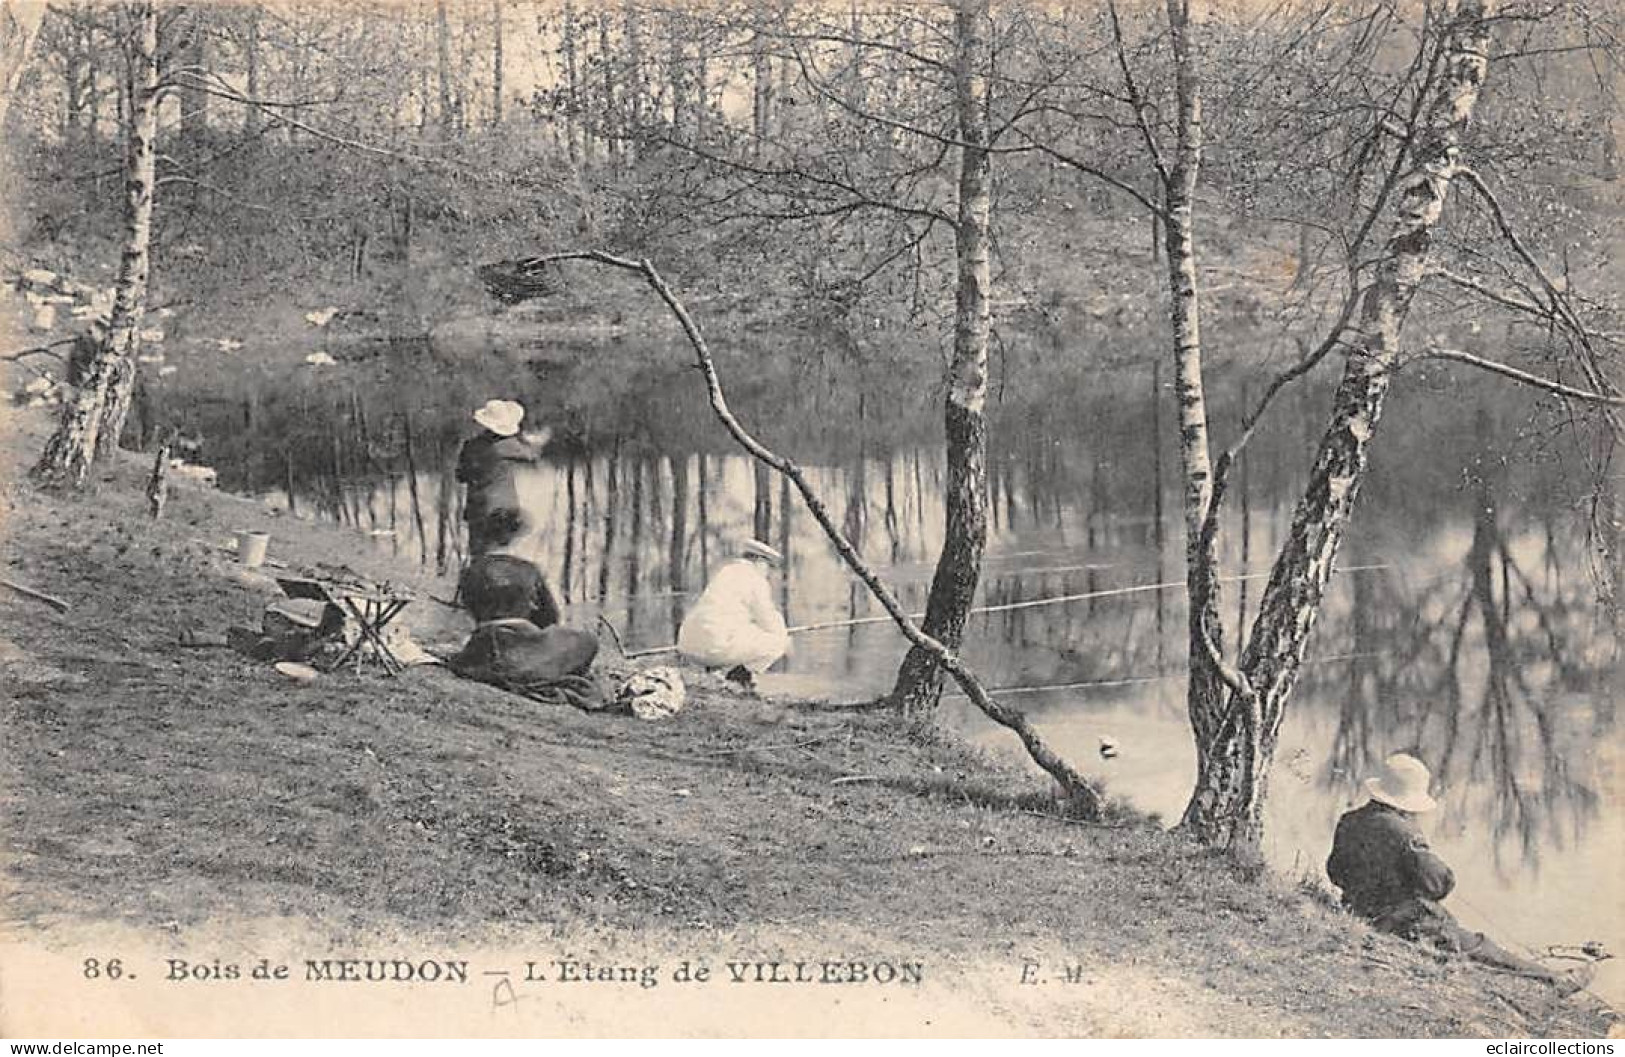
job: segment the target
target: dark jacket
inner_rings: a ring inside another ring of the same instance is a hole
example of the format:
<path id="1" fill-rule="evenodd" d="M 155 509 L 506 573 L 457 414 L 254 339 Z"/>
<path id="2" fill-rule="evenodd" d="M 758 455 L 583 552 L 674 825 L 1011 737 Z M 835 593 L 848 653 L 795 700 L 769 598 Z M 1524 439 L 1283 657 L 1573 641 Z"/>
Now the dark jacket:
<path id="1" fill-rule="evenodd" d="M 1332 851 L 1325 868 L 1330 879 L 1341 890 L 1344 905 L 1382 930 L 1402 934 L 1412 933 L 1420 922 L 1444 914 L 1437 905 L 1454 887 L 1453 871 L 1433 852 L 1409 815 L 1373 799 L 1361 807 L 1344 814 L 1337 824 Z"/>
<path id="2" fill-rule="evenodd" d="M 595 637 L 586 632 L 557 625 L 543 629 L 519 617 L 481 623 L 460 652 L 447 660 L 448 667 L 461 676 L 521 693 L 541 691 L 567 677 L 586 672 L 594 659 L 598 645 Z"/>
<path id="3" fill-rule="evenodd" d="M 535 448 L 519 436 L 501 437 L 488 430 L 463 443 L 455 473 L 457 481 L 468 485 L 464 516 L 476 536 L 483 536 L 484 524 L 493 512 L 503 511 L 519 512 L 519 506 L 515 470 L 517 466 L 537 462 L 539 455 Z M 470 547 L 476 554 L 486 549 L 476 543 Z"/>
<path id="4" fill-rule="evenodd" d="M 516 618 L 526 619 L 540 629 L 559 623 L 561 617 L 558 605 L 538 567 L 527 559 L 505 554 L 484 554 L 474 558 L 462 574 L 459 585 L 459 596 L 477 622 Z"/>
<path id="5" fill-rule="evenodd" d="M 586 673 L 595 656 L 598 644 L 594 634 L 559 626 L 559 608 L 540 570 L 530 561 L 508 554 L 487 554 L 474 558 L 460 579 L 460 596 L 479 624 L 462 650 L 447 663 L 459 675 L 546 700 L 561 681 Z M 595 691 L 575 687 L 561 698 L 580 707 L 591 707 Z"/>

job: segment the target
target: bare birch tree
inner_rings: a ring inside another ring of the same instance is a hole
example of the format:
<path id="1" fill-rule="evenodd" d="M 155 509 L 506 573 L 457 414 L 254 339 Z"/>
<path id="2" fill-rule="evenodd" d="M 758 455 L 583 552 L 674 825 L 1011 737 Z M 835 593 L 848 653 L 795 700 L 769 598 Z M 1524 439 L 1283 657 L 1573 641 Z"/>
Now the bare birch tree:
<path id="1" fill-rule="evenodd" d="M 128 407 L 135 376 L 148 287 L 155 178 L 157 115 L 160 99 L 158 68 L 158 15 L 152 0 L 139 0 L 123 8 L 133 74 L 127 133 L 123 246 L 111 314 L 102 341 L 74 397 L 65 404 L 61 418 L 31 474 L 39 483 L 81 486 L 94 459 L 115 449 Z"/>
<path id="2" fill-rule="evenodd" d="M 944 542 L 934 572 L 922 631 L 951 650 L 958 651 L 979 581 L 987 536 L 987 402 L 991 288 L 990 253 L 991 175 L 988 120 L 989 29 L 987 0 L 961 0 L 955 13 L 953 75 L 960 158 L 955 233 L 956 283 L 953 349 L 944 404 L 946 465 Z M 907 715 L 932 711 L 941 697 L 942 671 L 931 651 L 914 644 L 900 667 L 890 699 Z"/>
<path id="3" fill-rule="evenodd" d="M 1198 778 L 1181 823 L 1203 842 L 1228 848 L 1246 859 L 1258 856 L 1270 769 L 1288 701 L 1297 682 L 1340 544 L 1347 532 L 1393 377 L 1404 364 L 1403 328 L 1414 299 L 1432 268 L 1436 235 L 1454 181 L 1473 178 L 1460 157 L 1488 67 L 1493 19 L 1483 0 L 1462 0 L 1439 11 L 1423 38 L 1417 67 L 1426 73 L 1393 163 L 1390 185 L 1371 210 L 1388 216 L 1388 237 L 1369 266 L 1353 312 L 1353 298 L 1319 350 L 1269 388 L 1263 402 L 1335 347 L 1345 350 L 1342 377 L 1307 482 L 1261 598 L 1257 616 L 1235 664 L 1227 662 L 1216 630 L 1194 615 L 1189 705 L 1198 754 Z M 1262 411 L 1262 406 L 1250 413 L 1241 439 L 1217 460 L 1207 511 L 1189 551 L 1193 611 L 1211 601 L 1199 592 L 1216 574 L 1212 547 L 1227 472 Z M 1169 4 L 1177 65 L 1188 67 L 1195 59 L 1180 47 L 1181 21 L 1188 32 L 1190 8 Z M 1188 106 L 1186 76 L 1179 75 L 1182 120 Z"/>
<path id="4" fill-rule="evenodd" d="M 1194 210 L 1203 157 L 1203 83 L 1206 28 L 1202 0 L 1166 0 L 1166 42 L 1171 117 L 1159 117 L 1159 98 L 1136 71 L 1117 4 L 1107 6 L 1118 80 L 1115 88 L 1092 87 L 1093 97 L 1120 103 L 1130 117 L 1117 125 L 1138 142 L 1156 197 L 1136 189 L 1136 177 L 1101 161 L 1066 152 L 1035 130 L 1028 135 L 1038 150 L 1134 197 L 1163 228 L 1184 499 L 1189 641 L 1187 704 L 1198 756 L 1197 781 L 1181 822 L 1200 840 L 1255 859 L 1262 831 L 1262 811 L 1276 741 L 1368 463 L 1370 448 L 1393 377 L 1410 359 L 1426 356 L 1464 361 L 1576 402 L 1617 408 L 1621 400 L 1597 366 L 1586 326 L 1515 233 L 1484 183 L 1460 158 L 1486 69 L 1493 16 L 1476 0 L 1429 9 L 1409 69 L 1386 80 L 1357 64 L 1374 62 L 1397 16 L 1382 8 L 1351 20 L 1353 35 L 1323 87 L 1348 82 L 1356 106 L 1334 98 L 1306 100 L 1306 120 L 1349 167 L 1331 177 L 1320 223 L 1341 246 L 1351 287 L 1320 342 L 1265 387 L 1263 397 L 1245 413 L 1239 437 L 1214 459 L 1207 420 L 1198 275 L 1200 236 Z M 1340 351 L 1344 366 L 1334 408 L 1251 628 L 1245 631 L 1235 661 L 1228 658 L 1220 620 L 1218 529 L 1228 474 L 1277 393 Z M 1586 383 L 1577 387 L 1437 346 L 1407 351 L 1402 329 L 1424 279 L 1441 275 L 1504 307 L 1510 298 L 1436 266 L 1438 230 L 1453 184 L 1487 201 L 1502 238 L 1536 279 L 1537 296 L 1510 299 L 1517 308 L 1563 332 Z M 1302 169 L 1293 157 L 1245 157 L 1245 142 L 1228 144 L 1229 162 L 1267 180 Z M 1375 113 L 1374 128 L 1340 135 L 1332 124 L 1352 113 Z M 1315 5 L 1298 31 L 1283 35 L 1303 50 L 1325 10 Z M 1237 107 L 1257 81 L 1230 68 L 1228 88 Z M 1292 133 L 1270 130 L 1251 147 L 1268 147 Z M 1267 55 L 1258 61 L 1264 77 L 1279 66 Z M 1387 224 L 1386 240 L 1369 251 Z"/>
<path id="5" fill-rule="evenodd" d="M 5 71 L 0 84 L 0 129 L 4 124 L 12 100 L 18 92 L 35 41 L 46 12 L 47 4 L 33 0 L 5 0 L 0 6 L 0 67 Z"/>

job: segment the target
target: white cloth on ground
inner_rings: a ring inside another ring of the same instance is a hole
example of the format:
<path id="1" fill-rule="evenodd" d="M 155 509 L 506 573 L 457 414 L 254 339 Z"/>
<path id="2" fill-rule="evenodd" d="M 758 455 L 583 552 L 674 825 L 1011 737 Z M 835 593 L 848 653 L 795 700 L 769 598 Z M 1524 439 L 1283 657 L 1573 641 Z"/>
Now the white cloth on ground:
<path id="1" fill-rule="evenodd" d="M 680 673 L 673 667 L 661 666 L 634 672 L 618 689 L 615 696 L 616 704 L 628 709 L 636 718 L 644 720 L 661 720 L 677 714 L 686 706 L 686 688 Z"/>
<path id="2" fill-rule="evenodd" d="M 707 667 L 728 668 L 741 665 L 753 673 L 762 673 L 789 650 L 789 635 L 782 616 L 772 600 L 770 583 L 756 562 L 741 559 L 729 562 L 719 569 L 684 619 L 678 634 L 678 650 L 683 656 Z"/>

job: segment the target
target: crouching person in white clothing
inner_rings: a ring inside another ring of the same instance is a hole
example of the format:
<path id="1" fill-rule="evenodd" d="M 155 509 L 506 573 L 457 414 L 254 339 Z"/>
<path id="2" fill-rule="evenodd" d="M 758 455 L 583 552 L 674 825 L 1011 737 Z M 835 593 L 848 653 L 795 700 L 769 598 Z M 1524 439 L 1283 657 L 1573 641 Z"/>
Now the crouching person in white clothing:
<path id="1" fill-rule="evenodd" d="M 726 678 L 748 688 L 754 687 L 754 676 L 768 668 L 788 651 L 789 637 L 783 617 L 773 602 L 767 571 L 779 566 L 783 560 L 776 550 L 756 540 L 748 540 L 740 547 L 740 556 L 719 569 L 685 617 L 678 635 L 678 650 L 686 658 L 711 670 L 726 670 Z"/>

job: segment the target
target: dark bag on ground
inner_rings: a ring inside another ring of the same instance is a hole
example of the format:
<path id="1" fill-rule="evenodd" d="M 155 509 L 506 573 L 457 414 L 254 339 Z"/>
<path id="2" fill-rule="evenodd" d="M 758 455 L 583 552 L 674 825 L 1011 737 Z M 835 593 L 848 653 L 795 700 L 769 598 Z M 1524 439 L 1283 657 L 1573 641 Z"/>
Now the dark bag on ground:
<path id="1" fill-rule="evenodd" d="M 481 623 L 462 650 L 447 661 L 448 667 L 458 675 L 548 703 L 562 703 L 592 711 L 604 707 L 605 695 L 588 671 L 599 647 L 596 637 L 586 632 L 556 625 L 543 629 L 522 618 L 505 618 Z"/>
<path id="2" fill-rule="evenodd" d="M 289 661 L 302 662 L 314 659 L 336 645 L 341 647 L 345 616 L 337 606 L 318 600 L 299 598 L 284 598 L 271 603 L 263 610 L 261 628 L 257 630 L 240 626 L 229 627 L 226 635 L 227 645 L 252 659 L 264 662 Z"/>

